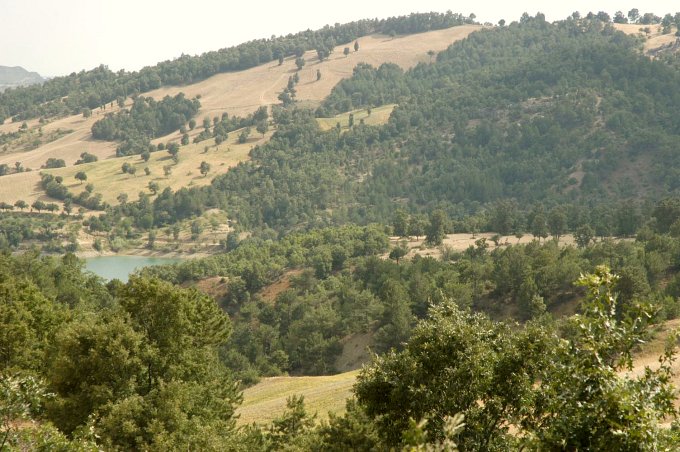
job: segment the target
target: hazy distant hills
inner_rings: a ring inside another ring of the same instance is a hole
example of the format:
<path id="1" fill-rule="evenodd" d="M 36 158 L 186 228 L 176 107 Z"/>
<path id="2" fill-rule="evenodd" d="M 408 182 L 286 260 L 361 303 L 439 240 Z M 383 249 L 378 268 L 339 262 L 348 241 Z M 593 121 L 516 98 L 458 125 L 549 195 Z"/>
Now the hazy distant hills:
<path id="1" fill-rule="evenodd" d="M 25 86 L 41 83 L 46 80 L 36 72 L 30 72 L 20 66 L 14 67 L 0 66 L 0 92 L 10 87 Z"/>

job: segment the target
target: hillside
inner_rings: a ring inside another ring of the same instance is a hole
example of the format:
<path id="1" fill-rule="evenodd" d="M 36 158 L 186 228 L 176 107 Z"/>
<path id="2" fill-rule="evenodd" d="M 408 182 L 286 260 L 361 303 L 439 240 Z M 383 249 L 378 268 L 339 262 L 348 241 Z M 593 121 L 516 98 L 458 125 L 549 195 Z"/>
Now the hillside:
<path id="1" fill-rule="evenodd" d="M 508 26 L 480 30 L 431 58 L 434 62 L 405 71 L 397 65 L 358 65 L 352 76 L 339 82 L 312 115 L 304 111 L 289 112 L 270 142 L 251 154 L 252 161 L 216 179 L 211 186 L 194 191 L 198 209 L 229 208 L 235 220 L 245 228 L 270 228 L 285 231 L 310 224 L 390 222 L 397 207 L 421 215 L 441 208 L 465 230 L 477 228 L 507 232 L 519 224 L 528 233 L 538 212 L 541 219 L 554 207 L 563 206 L 573 229 L 586 223 L 604 235 L 631 235 L 641 224 L 640 204 L 680 191 L 677 174 L 680 164 L 674 151 L 680 132 L 678 101 L 680 74 L 669 63 L 640 54 L 638 40 L 598 21 L 565 21 L 550 25 L 539 16 Z M 343 115 L 398 104 L 383 127 L 358 126 L 340 135 L 326 129 Z M 513 220 L 502 227 L 494 221 L 495 211 L 505 202 L 512 211 Z M 160 218 L 171 218 L 178 213 L 149 207 L 148 214 Z"/>
<path id="2" fill-rule="evenodd" d="M 0 186 L 0 201 L 13 203 L 20 198 L 30 203 L 37 199 L 47 200 L 39 185 L 40 178 L 37 171 L 50 157 L 63 159 L 71 167 L 83 151 L 96 155 L 101 161 L 115 156 L 116 143 L 91 139 L 91 126 L 106 114 L 118 112 L 119 108 L 116 104 L 95 110 L 90 118 L 74 115 L 42 124 L 36 119 L 26 121 L 28 128 L 23 137 L 7 141 L 0 156 L 0 163 L 12 166 L 17 162 L 35 171 L 4 176 L 7 183 Z M 329 94 L 338 81 L 351 76 L 356 63 L 365 62 L 376 65 L 391 61 L 406 69 L 430 60 L 428 50 L 441 51 L 454 42 L 481 28 L 471 24 L 457 27 L 404 36 L 371 35 L 360 38 L 360 50 L 343 56 L 344 46 L 338 46 L 327 60 L 319 63 L 313 51 L 307 52 L 304 57 L 307 63 L 301 72 L 297 98 L 303 104 L 316 106 Z M 182 92 L 188 97 L 201 96 L 201 108 L 196 117 L 199 122 L 205 116 L 212 117 L 227 113 L 232 116 L 242 116 L 253 112 L 259 107 L 279 103 L 277 97 L 286 85 L 288 79 L 295 71 L 294 58 L 287 58 L 281 66 L 275 62 L 242 71 L 219 74 L 197 83 L 185 86 L 158 89 L 144 94 L 159 99 Z M 0 133 L 19 133 L 22 123 L 7 122 L 0 126 Z M 109 201 L 127 188 L 107 185 L 112 190 L 105 195 Z M 177 132 L 156 140 L 155 143 L 179 139 L 181 135 Z M 183 181 L 177 180 L 170 185 L 174 188 L 185 186 Z M 218 159 L 211 164 L 215 170 L 224 162 Z M 123 161 L 116 160 L 110 167 L 122 166 Z M 321 80 L 316 80 L 317 68 L 322 74 Z M 69 177 L 74 170 L 63 170 Z M 37 139 L 39 144 L 26 145 Z M 189 133 L 192 138 L 199 130 Z M 247 152 L 239 160 L 247 159 Z"/>
<path id="3" fill-rule="evenodd" d="M 0 92 L 4 91 L 5 89 L 10 88 L 25 86 L 42 83 L 45 80 L 36 72 L 30 72 L 21 67 L 16 67 L 0 66 Z"/>

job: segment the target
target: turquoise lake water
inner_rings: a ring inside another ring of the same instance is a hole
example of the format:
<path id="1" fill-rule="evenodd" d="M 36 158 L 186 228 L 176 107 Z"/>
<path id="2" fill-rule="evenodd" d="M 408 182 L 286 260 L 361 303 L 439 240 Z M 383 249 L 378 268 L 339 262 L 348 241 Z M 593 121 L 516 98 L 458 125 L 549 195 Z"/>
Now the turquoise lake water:
<path id="1" fill-rule="evenodd" d="M 164 265 L 176 263 L 182 261 L 182 259 L 172 258 L 167 258 L 128 256 L 104 256 L 85 259 L 86 263 L 86 269 L 107 280 L 116 278 L 124 282 L 127 282 L 129 275 L 138 269 L 149 266 L 156 265 Z"/>

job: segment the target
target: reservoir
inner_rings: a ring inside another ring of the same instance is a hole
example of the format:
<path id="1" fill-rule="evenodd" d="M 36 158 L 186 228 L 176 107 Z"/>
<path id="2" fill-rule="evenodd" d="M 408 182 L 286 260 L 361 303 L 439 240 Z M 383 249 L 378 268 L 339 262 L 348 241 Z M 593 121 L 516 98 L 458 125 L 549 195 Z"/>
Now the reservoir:
<path id="1" fill-rule="evenodd" d="M 85 259 L 86 264 L 84 268 L 107 280 L 116 278 L 127 283 L 128 276 L 136 270 L 149 266 L 156 265 L 166 265 L 180 262 L 184 259 L 172 258 L 144 257 L 143 256 L 105 256 Z"/>

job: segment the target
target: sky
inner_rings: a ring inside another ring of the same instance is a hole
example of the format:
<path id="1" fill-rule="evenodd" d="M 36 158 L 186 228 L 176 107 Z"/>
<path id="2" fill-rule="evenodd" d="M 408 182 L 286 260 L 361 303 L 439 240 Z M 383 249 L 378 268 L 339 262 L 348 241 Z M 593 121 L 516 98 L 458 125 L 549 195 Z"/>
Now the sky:
<path id="1" fill-rule="evenodd" d="M 542 0 L 488 1 L 459 0 L 455 2 L 442 0 L 342 0 L 333 4 L 319 0 L 261 0 L 257 1 L 211 0 L 189 1 L 161 0 L 0 0 L 0 66 L 20 66 L 45 76 L 64 75 L 104 64 L 113 70 L 135 70 L 186 54 L 192 55 L 235 45 L 250 40 L 320 28 L 327 24 L 343 23 L 366 18 L 382 18 L 418 12 L 450 10 L 467 15 L 474 12 L 478 21 L 496 23 L 501 19 L 508 21 L 518 20 L 524 11 L 532 15 L 542 11 L 550 21 L 564 19 L 573 12 L 606 11 L 611 15 L 620 10 L 624 12 L 636 7 L 642 12 L 652 12 L 658 15 L 680 11 L 680 1 L 649 0 L 645 2 L 601 0 L 575 0 L 555 2 Z"/>

